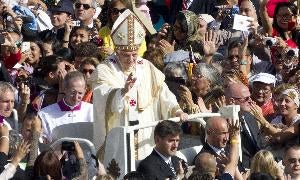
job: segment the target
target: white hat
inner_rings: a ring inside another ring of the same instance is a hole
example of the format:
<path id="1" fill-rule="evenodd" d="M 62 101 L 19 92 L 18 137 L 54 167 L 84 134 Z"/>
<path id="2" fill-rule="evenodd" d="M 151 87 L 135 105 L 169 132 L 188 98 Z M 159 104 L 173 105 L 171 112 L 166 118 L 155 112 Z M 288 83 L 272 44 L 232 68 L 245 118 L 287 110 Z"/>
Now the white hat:
<path id="1" fill-rule="evenodd" d="M 261 82 L 267 84 L 272 84 L 274 86 L 276 82 L 276 77 L 274 75 L 266 73 L 261 73 L 257 74 L 249 78 L 250 83 L 253 84 L 255 82 Z"/>
<path id="2" fill-rule="evenodd" d="M 121 50 L 138 50 L 141 44 L 144 40 L 146 34 L 144 26 L 136 16 L 128 9 L 122 13 L 115 22 L 112 28 L 111 35 L 113 41 L 116 48 L 116 49 Z"/>
<path id="3" fill-rule="evenodd" d="M 208 24 L 213 21 L 215 20 L 211 15 L 207 14 L 199 14 L 199 19 L 202 19 Z"/>

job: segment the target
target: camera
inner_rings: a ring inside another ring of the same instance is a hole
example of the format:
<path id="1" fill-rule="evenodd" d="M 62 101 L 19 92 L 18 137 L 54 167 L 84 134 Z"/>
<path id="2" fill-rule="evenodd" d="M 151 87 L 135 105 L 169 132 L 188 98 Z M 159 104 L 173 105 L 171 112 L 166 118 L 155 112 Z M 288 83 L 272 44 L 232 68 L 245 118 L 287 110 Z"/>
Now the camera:
<path id="1" fill-rule="evenodd" d="M 294 58 L 297 57 L 298 57 L 298 49 L 296 49 L 288 48 L 285 55 L 285 60 L 283 62 L 286 67 L 290 67 L 292 66 L 294 62 Z"/>
<path id="2" fill-rule="evenodd" d="M 75 150 L 75 146 L 74 142 L 67 141 L 63 141 L 61 145 L 61 150 L 63 151 L 67 151 L 74 152 Z"/>
<path id="3" fill-rule="evenodd" d="M 288 57 L 290 57 L 299 56 L 297 54 L 299 53 L 295 53 L 297 52 L 293 49 L 288 49 L 286 53 L 287 58 Z"/>
<path id="4" fill-rule="evenodd" d="M 277 39 L 275 38 L 269 37 L 265 37 L 263 40 L 263 44 L 269 47 L 270 47 L 274 46 L 277 42 Z"/>

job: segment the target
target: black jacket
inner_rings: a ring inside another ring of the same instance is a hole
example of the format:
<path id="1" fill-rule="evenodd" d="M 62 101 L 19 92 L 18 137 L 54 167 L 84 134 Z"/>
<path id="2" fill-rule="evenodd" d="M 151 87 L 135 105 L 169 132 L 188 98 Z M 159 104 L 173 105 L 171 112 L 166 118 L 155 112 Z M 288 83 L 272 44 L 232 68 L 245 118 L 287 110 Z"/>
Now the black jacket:
<path id="1" fill-rule="evenodd" d="M 243 123 L 243 119 L 244 119 L 248 126 L 251 134 L 251 136 L 249 135 L 248 131 L 245 130 L 242 125 L 241 131 L 241 135 L 242 155 L 242 163 L 245 168 L 250 168 L 251 159 L 260 149 L 258 142 L 258 136 L 259 130 L 257 122 L 254 116 L 248 112 L 239 111 L 239 118 L 241 123 Z"/>
<path id="2" fill-rule="evenodd" d="M 140 163 L 137 169 L 138 172 L 142 173 L 147 180 L 165 180 L 166 178 L 170 178 L 170 179 L 175 177 L 170 167 L 155 150 L 153 150 L 152 153 L 143 160 Z M 176 156 L 172 156 L 171 159 L 174 169 L 176 170 L 178 169 L 179 163 L 180 158 L 179 158 Z"/>

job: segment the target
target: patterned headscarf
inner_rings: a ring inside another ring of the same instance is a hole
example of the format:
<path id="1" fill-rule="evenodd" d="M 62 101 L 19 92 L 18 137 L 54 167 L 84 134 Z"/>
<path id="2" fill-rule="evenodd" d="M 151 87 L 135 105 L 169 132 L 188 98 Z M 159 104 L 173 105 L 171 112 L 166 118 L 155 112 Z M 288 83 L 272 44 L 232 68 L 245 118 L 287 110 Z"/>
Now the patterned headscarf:
<path id="1" fill-rule="evenodd" d="M 298 108 L 300 103 L 299 100 L 299 94 L 297 90 L 293 89 L 287 89 L 281 94 L 286 95 L 292 99 L 297 106 Z"/>
<path id="2" fill-rule="evenodd" d="M 187 23 L 188 29 L 187 34 L 188 40 L 191 40 L 195 38 L 198 34 L 198 28 L 199 22 L 198 17 L 194 12 L 187 10 L 183 10 L 185 11 L 180 11 L 184 16 Z"/>

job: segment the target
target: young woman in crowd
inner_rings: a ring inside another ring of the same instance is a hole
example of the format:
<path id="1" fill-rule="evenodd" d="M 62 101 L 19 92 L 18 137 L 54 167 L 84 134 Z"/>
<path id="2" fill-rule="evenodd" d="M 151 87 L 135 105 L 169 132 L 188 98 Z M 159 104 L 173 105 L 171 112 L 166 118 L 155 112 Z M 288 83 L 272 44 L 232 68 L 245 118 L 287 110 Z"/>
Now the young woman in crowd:
<path id="1" fill-rule="evenodd" d="M 293 87 L 287 86 L 279 91 L 281 91 L 280 96 L 275 96 L 274 103 L 274 108 L 278 115 L 269 123 L 264 117 L 261 110 L 257 105 L 253 104 L 251 108 L 253 114 L 261 125 L 261 127 L 264 132 L 268 137 L 269 144 L 281 144 L 285 145 L 293 143 L 298 143 L 298 135 L 299 131 L 300 115 L 298 114 L 299 102 L 299 95 L 298 90 Z M 282 152 L 282 145 L 279 150 Z"/>
<path id="2" fill-rule="evenodd" d="M 291 2 L 279 2 L 276 6 L 274 13 L 273 22 L 271 25 L 271 21 L 267 14 L 266 7 L 268 0 L 263 0 L 260 7 L 260 11 L 265 32 L 270 36 L 275 37 L 279 37 L 285 41 L 290 48 L 295 48 L 298 46 L 292 38 L 292 35 L 296 28 L 296 23 L 298 7 Z"/>
<path id="3" fill-rule="evenodd" d="M 30 50 L 29 50 L 27 55 L 28 55 L 26 59 L 24 59 L 24 62 L 27 63 L 33 67 L 38 67 L 38 65 L 41 60 L 44 56 L 44 52 L 42 43 L 38 41 L 31 41 L 30 44 Z"/>
<path id="4" fill-rule="evenodd" d="M 83 101 L 91 103 L 93 103 L 93 91 L 91 86 L 89 82 L 91 77 L 91 75 L 96 68 L 99 63 L 98 59 L 93 57 L 87 57 L 82 60 L 82 62 L 80 66 L 80 70 L 84 75 L 86 77 L 87 85 L 87 89 L 85 94 L 82 100 Z"/>
<path id="5" fill-rule="evenodd" d="M 269 174 L 275 179 L 280 180 L 284 180 L 284 173 L 282 168 L 280 167 L 279 166 L 275 160 L 274 157 L 270 151 L 264 150 L 260 150 L 262 151 L 257 152 L 253 158 L 251 164 L 250 174 L 250 178 L 251 180 L 251 176 L 255 173 L 264 173 Z"/>
<path id="6" fill-rule="evenodd" d="M 69 46 L 70 48 L 74 49 L 76 45 L 78 45 L 80 43 L 85 42 L 89 42 L 91 38 L 90 29 L 86 26 L 81 26 L 77 27 L 74 27 L 71 32 L 70 35 L 69 41 L 70 39 Z"/>
<path id="7" fill-rule="evenodd" d="M 203 54 L 199 41 L 202 37 L 198 31 L 199 26 L 199 22 L 198 17 L 195 13 L 192 12 L 187 10 L 188 11 L 181 11 L 176 17 L 175 23 L 173 25 L 165 24 L 163 26 L 161 30 L 158 35 L 158 46 L 163 53 L 166 54 L 173 52 L 175 50 L 179 50 L 181 49 L 187 51 L 193 50 L 194 54 L 197 59 L 201 59 Z"/>

